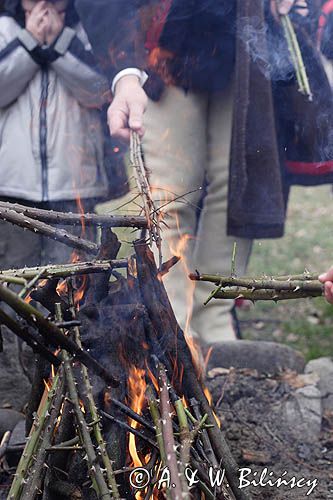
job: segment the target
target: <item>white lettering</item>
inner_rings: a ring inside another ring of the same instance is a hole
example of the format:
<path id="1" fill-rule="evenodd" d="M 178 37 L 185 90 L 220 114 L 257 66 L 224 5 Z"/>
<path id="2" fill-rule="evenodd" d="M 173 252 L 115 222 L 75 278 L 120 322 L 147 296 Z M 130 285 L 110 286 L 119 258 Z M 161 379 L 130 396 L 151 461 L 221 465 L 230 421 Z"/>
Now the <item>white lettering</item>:
<path id="1" fill-rule="evenodd" d="M 239 479 L 239 484 L 238 488 L 241 489 L 248 487 L 248 486 L 252 483 L 244 478 L 248 476 L 252 473 L 252 470 L 249 468 L 242 468 L 240 469 L 239 470 L 240 474 Z"/>

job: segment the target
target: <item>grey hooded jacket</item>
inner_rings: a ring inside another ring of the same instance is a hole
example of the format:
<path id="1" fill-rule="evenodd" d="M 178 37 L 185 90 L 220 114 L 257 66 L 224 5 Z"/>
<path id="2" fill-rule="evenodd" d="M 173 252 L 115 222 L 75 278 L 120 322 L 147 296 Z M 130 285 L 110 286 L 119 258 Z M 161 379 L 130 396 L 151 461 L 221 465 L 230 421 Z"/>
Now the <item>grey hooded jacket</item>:
<path id="1" fill-rule="evenodd" d="M 104 197 L 107 193 L 107 182 L 103 164 L 103 137 L 100 119 L 100 108 L 108 99 L 108 82 L 94 69 L 94 62 L 88 40 L 81 26 L 65 27 L 63 31 L 52 48 L 40 48 L 32 35 L 18 24 L 14 18 L 3 15 L 0 19 L 0 196 L 12 197 L 36 201 L 70 200 L 77 198 Z"/>

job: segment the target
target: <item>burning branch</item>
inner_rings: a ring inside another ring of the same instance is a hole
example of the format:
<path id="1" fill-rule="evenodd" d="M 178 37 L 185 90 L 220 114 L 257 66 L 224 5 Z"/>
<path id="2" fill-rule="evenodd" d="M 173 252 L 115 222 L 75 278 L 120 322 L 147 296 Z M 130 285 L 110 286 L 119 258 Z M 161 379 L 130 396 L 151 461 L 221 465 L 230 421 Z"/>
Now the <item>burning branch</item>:
<path id="1" fill-rule="evenodd" d="M 164 287 L 161 281 L 157 279 L 158 271 L 152 254 L 146 246 L 142 245 L 142 242 L 138 241 L 134 243 L 137 259 L 137 270 L 141 293 L 152 324 L 155 330 L 161 351 L 166 353 L 166 357 L 172 361 L 176 359 L 178 365 L 182 367 L 183 374 L 182 388 L 188 399 L 194 397 L 200 405 L 202 412 L 207 415 L 208 434 L 217 458 L 225 469 L 227 478 L 236 500 L 245 500 L 249 498 L 246 492 L 238 489 L 238 467 L 218 426 L 212 409 L 206 397 L 194 365 L 191 353 L 185 339 L 183 331 L 179 327 Z"/>
<path id="2" fill-rule="evenodd" d="M 79 346 L 65 335 L 57 326 L 46 319 L 44 317 L 38 310 L 18 297 L 15 293 L 1 285 L 0 286 L 0 299 L 5 302 L 31 325 L 37 328 L 42 335 L 51 345 L 65 349 L 73 355 L 84 364 L 113 387 L 117 387 L 119 385 L 119 381 L 106 369 L 84 350 L 79 348 Z"/>
<path id="3" fill-rule="evenodd" d="M 188 465 L 199 474 L 194 495 L 200 495 L 207 500 L 230 495 L 225 483 L 212 492 L 209 469 L 224 467 L 229 485 L 236 500 L 247 500 L 247 493 L 238 489 L 238 468 L 218 426 L 182 331 L 178 325 L 162 282 L 162 276 L 178 259 L 172 259 L 158 270 L 148 245 L 142 240 L 135 243 L 135 257 L 115 261 L 120 244 L 108 228 L 104 228 L 102 242 L 97 261 L 0 272 L 0 282 L 12 277 L 21 281 L 22 291 L 18 294 L 0 284 L 0 300 L 10 306 L 32 329 L 12 319 L 0 309 L 0 321 L 38 352 L 40 364 L 30 400 L 27 423 L 32 429 L 12 486 L 10 499 L 34 498 L 39 490 L 47 498 L 74 495 L 85 497 L 85 489 L 93 487 L 99 497 L 116 499 L 134 497 L 138 492 L 128 479 L 134 468 L 141 465 L 149 471 L 150 483 L 142 493 L 147 500 L 154 496 L 162 467 L 168 467 L 173 486 L 164 491 L 168 499 L 190 498 L 185 472 Z M 80 310 L 75 303 L 71 277 L 89 273 L 100 273 L 89 278 L 80 298 Z M 50 319 L 21 297 L 33 287 L 37 287 L 32 298 L 51 311 Z M 31 415 L 35 412 L 44 389 L 44 381 L 56 370 L 51 379 L 51 389 L 44 391 L 38 419 L 32 422 Z M 111 271 L 116 267 L 127 267 L 127 277 L 114 272 L 115 281 L 110 281 Z M 56 277 L 64 279 L 61 298 L 58 293 Z M 50 346 L 62 350 L 56 357 Z M 41 278 L 51 280 L 38 287 Z M 135 421 L 129 425 L 127 417 Z M 119 388 L 111 391 L 109 385 Z M 129 433 L 136 438 L 128 440 Z M 108 369 L 110 365 L 116 377 Z"/>
<path id="4" fill-rule="evenodd" d="M 128 264 L 128 259 L 119 259 L 117 260 L 109 260 L 85 262 L 80 262 L 71 264 L 57 265 L 51 265 L 42 267 L 37 267 L 18 269 L 13 269 L 2 271 L 0 271 L 0 281 L 10 283 L 25 285 L 27 280 L 33 279 L 36 277 L 40 279 L 65 278 L 84 275 L 109 272 L 115 269 L 127 268 Z"/>
<path id="5" fill-rule="evenodd" d="M 147 228 L 148 224 L 146 218 L 143 216 L 99 215 L 92 213 L 85 213 L 81 214 L 60 212 L 50 210 L 46 210 L 29 207 L 15 203 L 12 203 L 0 201 L 0 208 L 17 212 L 31 219 L 37 220 L 44 223 L 59 225 L 81 225 L 82 223 L 86 226 L 103 226 L 111 228 L 124 227 L 129 227 L 143 229 Z"/>
<path id="6" fill-rule="evenodd" d="M 60 242 L 74 249 L 93 254 L 98 254 L 98 245 L 89 241 L 73 235 L 62 229 L 56 229 L 45 223 L 28 217 L 21 213 L 0 206 L 0 219 L 6 221 L 37 234 L 39 234 Z"/>

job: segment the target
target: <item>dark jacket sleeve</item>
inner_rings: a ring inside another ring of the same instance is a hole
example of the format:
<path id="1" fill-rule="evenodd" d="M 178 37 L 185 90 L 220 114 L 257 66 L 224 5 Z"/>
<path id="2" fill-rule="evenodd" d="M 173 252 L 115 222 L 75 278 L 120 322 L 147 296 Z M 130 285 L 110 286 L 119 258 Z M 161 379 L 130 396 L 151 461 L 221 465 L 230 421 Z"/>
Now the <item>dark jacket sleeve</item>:
<path id="1" fill-rule="evenodd" d="M 76 0 L 75 4 L 83 25 L 94 51 L 95 56 L 110 82 L 119 71 L 129 67 L 139 67 L 135 55 L 135 41 L 139 39 L 139 8 L 137 0 L 92 0 Z"/>

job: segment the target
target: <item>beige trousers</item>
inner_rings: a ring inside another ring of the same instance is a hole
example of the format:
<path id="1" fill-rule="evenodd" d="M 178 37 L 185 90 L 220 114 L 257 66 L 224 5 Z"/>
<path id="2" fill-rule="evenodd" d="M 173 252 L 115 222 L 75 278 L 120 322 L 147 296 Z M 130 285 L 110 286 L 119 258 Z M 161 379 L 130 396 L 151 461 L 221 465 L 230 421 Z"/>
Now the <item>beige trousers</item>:
<path id="1" fill-rule="evenodd" d="M 229 301 L 212 300 L 208 306 L 202 305 L 213 288 L 211 284 L 191 282 L 188 278 L 188 273 L 197 270 L 204 273 L 215 273 L 230 274 L 233 243 L 237 240 L 237 272 L 244 274 L 251 249 L 251 240 L 226 237 L 226 228 L 228 189 L 228 178 L 233 106 L 232 85 L 224 91 L 213 95 L 190 92 L 186 93 L 181 89 L 174 87 L 167 88 L 159 102 L 149 102 L 145 120 L 144 153 L 156 204 L 160 206 L 169 203 L 162 208 L 166 213 L 165 221 L 167 225 L 162 231 L 164 261 L 174 255 L 183 255 L 182 262 L 176 265 L 165 278 L 165 285 L 180 325 L 192 336 L 208 343 L 234 339 L 230 310 L 233 304 Z"/>

